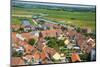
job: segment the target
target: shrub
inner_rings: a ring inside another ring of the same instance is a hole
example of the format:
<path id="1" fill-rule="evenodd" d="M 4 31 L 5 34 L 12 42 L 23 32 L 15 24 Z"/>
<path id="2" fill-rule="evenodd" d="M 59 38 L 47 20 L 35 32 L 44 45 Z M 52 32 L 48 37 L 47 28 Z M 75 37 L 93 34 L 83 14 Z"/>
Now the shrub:
<path id="1" fill-rule="evenodd" d="M 81 60 L 86 61 L 90 61 L 90 54 L 86 53 L 85 54 L 81 54 L 80 56 Z"/>
<path id="2" fill-rule="evenodd" d="M 29 39 L 28 43 L 33 46 L 35 42 L 35 40 L 33 39 Z"/>
<path id="3" fill-rule="evenodd" d="M 18 52 L 14 51 L 13 53 L 12 51 L 12 56 L 15 57 L 19 57 L 23 56 L 23 53 L 22 52 Z"/>

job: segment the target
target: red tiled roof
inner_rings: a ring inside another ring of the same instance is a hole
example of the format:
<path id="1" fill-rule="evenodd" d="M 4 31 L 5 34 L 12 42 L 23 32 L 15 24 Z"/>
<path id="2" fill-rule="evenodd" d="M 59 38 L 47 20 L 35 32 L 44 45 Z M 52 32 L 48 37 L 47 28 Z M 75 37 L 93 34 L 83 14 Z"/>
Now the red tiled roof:
<path id="1" fill-rule="evenodd" d="M 20 25 L 14 24 L 12 24 L 11 27 L 13 29 L 19 29 L 20 27 Z"/>
<path id="2" fill-rule="evenodd" d="M 72 62 L 81 61 L 79 55 L 77 53 L 73 53 L 71 57 Z"/>
<path id="3" fill-rule="evenodd" d="M 56 53 L 56 49 L 55 51 L 54 49 L 49 47 L 46 47 L 42 50 L 47 53 L 48 53 L 52 56 Z"/>
<path id="4" fill-rule="evenodd" d="M 33 55 L 26 55 L 25 57 L 29 59 L 32 59 L 33 57 Z"/>
<path id="5" fill-rule="evenodd" d="M 22 33 L 22 36 L 26 38 L 28 40 L 33 38 L 33 36 L 29 33 Z"/>
<path id="6" fill-rule="evenodd" d="M 47 57 L 46 53 L 42 51 L 40 55 L 42 60 L 44 60 L 46 57 L 47 59 Z"/>
<path id="7" fill-rule="evenodd" d="M 22 46 L 27 45 L 27 42 L 23 41 L 19 41 L 18 44 L 20 44 Z"/>
<path id="8" fill-rule="evenodd" d="M 25 46 L 24 44 L 25 52 L 26 53 L 32 53 L 32 52 L 34 48 L 34 47 L 28 44 L 26 44 Z"/>
<path id="9" fill-rule="evenodd" d="M 43 37 L 50 36 L 51 37 L 55 37 L 57 33 L 58 34 L 62 33 L 61 29 L 52 29 L 54 30 L 49 30 L 41 31 L 41 32 L 43 35 Z"/>
<path id="10" fill-rule="evenodd" d="M 33 54 L 34 58 L 34 59 L 39 60 L 37 59 L 45 60 L 47 57 L 46 53 L 42 51 L 42 52 L 37 51 Z"/>
<path id="11" fill-rule="evenodd" d="M 69 30 L 67 33 L 67 35 L 72 36 L 73 36 L 77 33 L 76 32 L 75 30 Z"/>
<path id="12" fill-rule="evenodd" d="M 37 51 L 33 54 L 34 58 L 35 59 L 37 60 L 40 59 L 40 55 L 38 51 Z"/>
<path id="13" fill-rule="evenodd" d="M 91 40 L 87 42 L 86 36 L 85 38 L 82 34 L 79 33 L 76 35 L 77 39 L 76 37 L 77 42 L 81 49 L 85 50 L 86 53 L 89 53 L 91 51 L 92 47 L 92 44 L 95 43 Z"/>
<path id="14" fill-rule="evenodd" d="M 11 65 L 24 65 L 24 61 L 19 57 L 12 57 L 11 60 Z"/>
<path id="15" fill-rule="evenodd" d="M 11 38 L 12 36 L 12 42 L 14 43 L 19 41 L 19 40 L 16 36 L 16 32 L 12 32 L 11 34 L 12 34 Z"/>
<path id="16" fill-rule="evenodd" d="M 92 48 L 92 46 L 87 46 L 89 47 L 85 48 L 86 53 L 90 53 Z"/>
<path id="17" fill-rule="evenodd" d="M 85 39 L 86 41 L 86 37 L 80 33 L 76 33 L 76 39 Z"/>

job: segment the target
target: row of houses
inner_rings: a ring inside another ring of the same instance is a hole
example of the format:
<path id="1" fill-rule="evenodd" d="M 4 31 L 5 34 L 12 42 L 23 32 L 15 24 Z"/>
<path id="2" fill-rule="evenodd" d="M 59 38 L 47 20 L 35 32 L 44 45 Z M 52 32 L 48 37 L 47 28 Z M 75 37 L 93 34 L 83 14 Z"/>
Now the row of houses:
<path id="1" fill-rule="evenodd" d="M 75 41 L 76 45 L 78 45 L 82 51 L 86 51 L 84 52 L 89 53 L 91 52 L 91 50 L 95 44 L 95 39 L 91 38 L 92 37 L 87 37 L 81 34 L 82 33 L 78 33 L 75 31 L 70 31 L 66 34 L 70 37 L 70 39 Z"/>
<path id="2" fill-rule="evenodd" d="M 40 31 L 42 35 L 42 38 L 40 39 L 44 39 L 46 37 L 55 37 L 59 39 L 63 39 L 61 38 L 64 37 L 63 40 L 65 40 L 64 43 L 69 47 L 71 46 L 68 46 L 74 44 L 78 46 L 79 46 L 79 48 L 83 51 L 87 53 L 90 53 L 92 48 L 95 46 L 95 40 L 90 37 L 89 38 L 84 36 L 82 33 L 83 32 L 87 33 L 87 30 L 85 29 L 82 30 L 82 32 L 77 32 L 75 27 L 67 25 L 63 26 L 63 25 L 56 24 L 45 22 L 41 24 L 35 22 L 37 20 L 33 19 L 34 20 L 32 21 L 36 23 L 34 24 L 40 24 L 36 26 L 32 26 L 28 20 L 23 20 L 21 25 L 18 25 L 12 24 L 12 26 L 11 26 L 13 30 L 17 30 L 21 28 L 24 28 L 24 32 L 20 33 L 20 34 L 17 32 L 16 31 L 12 32 L 12 51 L 22 52 L 20 53 L 24 54 L 20 57 L 12 57 L 12 65 L 18 65 L 33 64 L 40 64 L 51 63 L 55 63 L 52 60 L 52 59 L 57 60 L 63 60 L 61 59 L 66 57 L 63 55 L 63 58 L 62 55 L 62 54 L 61 54 L 54 49 L 55 48 L 48 47 L 44 40 L 41 41 L 43 42 L 39 41 Z M 31 39 L 35 39 L 38 43 L 34 45 L 33 46 L 28 43 L 28 41 Z M 27 31 L 32 30 L 29 32 Z M 66 61 L 61 61 L 64 62 Z"/>
<path id="3" fill-rule="evenodd" d="M 29 33 L 26 33 L 18 34 L 14 32 L 12 32 L 12 42 L 13 40 L 12 45 L 14 49 L 13 52 L 15 50 L 19 52 L 20 51 L 24 52 L 22 53 L 25 54 L 20 57 L 12 57 L 12 65 L 18 65 L 31 64 L 31 61 L 33 65 L 34 64 L 41 64 L 48 63 L 52 63 L 51 57 L 52 58 L 56 60 L 59 60 L 61 58 L 59 53 L 54 49 L 49 47 L 45 44 L 44 43 L 40 43 L 40 44 L 36 46 L 38 47 L 34 46 L 31 46 L 31 45 L 26 42 L 28 41 L 21 39 L 23 38 L 28 39 L 32 38 L 31 34 L 30 36 Z M 39 47 L 40 47 L 42 51 L 39 51 Z M 32 61 L 33 59 L 34 61 L 33 63 Z M 24 51 L 21 50 L 23 49 Z"/>
<path id="4" fill-rule="evenodd" d="M 38 45 L 39 46 L 36 48 L 34 47 L 30 45 L 22 39 L 25 38 L 29 39 L 32 38 L 32 35 L 29 35 L 29 33 L 24 33 L 20 34 L 23 36 L 18 36 L 17 33 L 13 32 L 12 35 L 12 39 L 13 43 L 17 43 L 21 46 L 23 46 L 25 50 L 25 54 L 26 54 L 24 58 L 26 58 L 27 58 L 27 54 L 29 54 L 31 57 L 31 61 L 33 57 L 34 58 L 40 60 L 40 56 L 42 58 L 46 57 L 44 58 L 47 58 L 46 60 L 42 62 L 43 63 L 48 63 L 49 61 L 47 59 L 49 58 L 50 60 L 51 57 L 55 59 L 56 60 L 60 58 L 61 57 L 59 53 L 52 48 L 45 46 L 47 45 L 42 44 Z M 95 45 L 95 41 L 91 38 L 87 39 L 83 38 L 85 37 L 83 36 L 79 33 L 76 34 L 76 35 L 76 39 L 77 43 L 80 47 L 81 49 L 86 51 L 88 54 L 91 50 L 93 45 L 94 46 Z M 58 35 L 56 34 L 58 32 L 56 32 L 53 34 L 52 33 L 52 32 L 49 33 L 47 34 L 48 31 L 45 31 L 46 33 L 44 34 L 44 32 L 44 30 L 42 33 L 44 38 L 46 34 L 46 36 L 49 34 L 51 34 L 51 35 L 48 35 L 52 37 L 54 37 Z M 18 58 L 17 57 L 13 57 L 13 59 L 15 60 L 12 60 L 12 64 L 16 65 L 16 63 L 19 64 L 20 66 L 20 63 L 17 63 L 17 62 L 14 58 Z M 36 49 L 40 47 L 41 49 L 42 47 L 42 52 L 38 51 L 38 49 Z M 23 63 L 22 62 L 22 61 L 21 61 L 23 58 L 21 59 L 21 56 L 19 62 Z M 75 35 L 75 34 L 71 35 L 70 35 L 67 33 L 70 37 Z M 38 60 L 36 64 L 39 64 L 39 62 Z M 24 61 L 23 65 L 24 63 L 25 65 L 25 61 L 23 60 Z M 61 31 L 60 35 L 62 33 Z M 43 54 L 40 53 L 44 52 L 43 53 Z M 26 65 L 28 63 L 27 61 Z M 71 34 L 70 31 L 69 33 Z M 24 38 L 19 38 L 22 37 Z M 44 55 L 43 57 L 41 56 Z M 55 35 L 53 36 L 52 35 Z"/>

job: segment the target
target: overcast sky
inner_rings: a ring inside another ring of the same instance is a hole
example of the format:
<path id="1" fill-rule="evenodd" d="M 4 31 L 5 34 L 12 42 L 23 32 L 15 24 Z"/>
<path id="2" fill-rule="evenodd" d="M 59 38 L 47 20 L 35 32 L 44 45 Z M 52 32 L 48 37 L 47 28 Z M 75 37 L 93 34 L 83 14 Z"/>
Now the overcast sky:
<path id="1" fill-rule="evenodd" d="M 79 5 L 81 6 L 77 5 L 74 5 L 69 3 L 65 4 L 53 3 L 48 3 L 42 2 L 42 3 L 35 1 L 37 2 L 33 2 L 27 1 L 29 2 L 24 1 L 26 2 L 22 1 L 21 2 L 17 0 L 18 1 L 15 0 L 14 3 L 19 3 L 30 4 L 41 5 L 39 4 L 44 5 L 56 6 L 60 6 L 65 7 L 63 6 L 68 7 L 81 7 L 85 8 L 83 7 L 88 8 L 95 8 L 95 6 L 93 6 L 89 5 L 91 6 L 87 5 L 89 6 L 85 5 Z"/>
<path id="2" fill-rule="evenodd" d="M 79 4 L 92 5 L 96 5 L 96 0 L 21 0 L 24 1 L 33 1 L 46 2 L 52 2 L 56 3 L 54 2 L 59 3 L 64 3 L 75 4 Z"/>

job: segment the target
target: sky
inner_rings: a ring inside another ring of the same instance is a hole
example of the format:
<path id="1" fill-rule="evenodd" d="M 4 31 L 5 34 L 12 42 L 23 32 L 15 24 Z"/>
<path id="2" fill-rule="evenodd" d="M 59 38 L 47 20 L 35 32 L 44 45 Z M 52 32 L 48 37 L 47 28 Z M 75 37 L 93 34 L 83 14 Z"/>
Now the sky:
<path id="1" fill-rule="evenodd" d="M 90 5 L 86 6 L 88 5 L 79 5 L 81 6 L 78 5 L 74 5 L 69 3 L 65 4 L 67 3 L 61 4 L 61 1 L 60 4 L 56 3 L 48 3 L 42 2 L 42 3 L 35 1 L 37 2 L 33 2 L 27 1 L 29 2 L 24 1 L 26 2 L 22 1 L 21 2 L 17 0 L 16 2 L 16 0 L 13 2 L 18 3 L 31 4 L 41 5 L 39 4 L 44 5 L 56 6 L 60 6 L 65 7 L 63 6 L 68 7 L 80 7 L 91 8 L 95 8 L 95 6 L 90 6 L 92 5 L 88 6 Z M 69 6 L 69 4 L 70 4 L 70 5 Z"/>
<path id="2" fill-rule="evenodd" d="M 96 0 L 21 0 L 24 1 L 35 1 L 44 2 L 48 2 L 61 3 L 66 3 L 73 4 L 77 4 L 90 5 L 96 5 Z"/>

